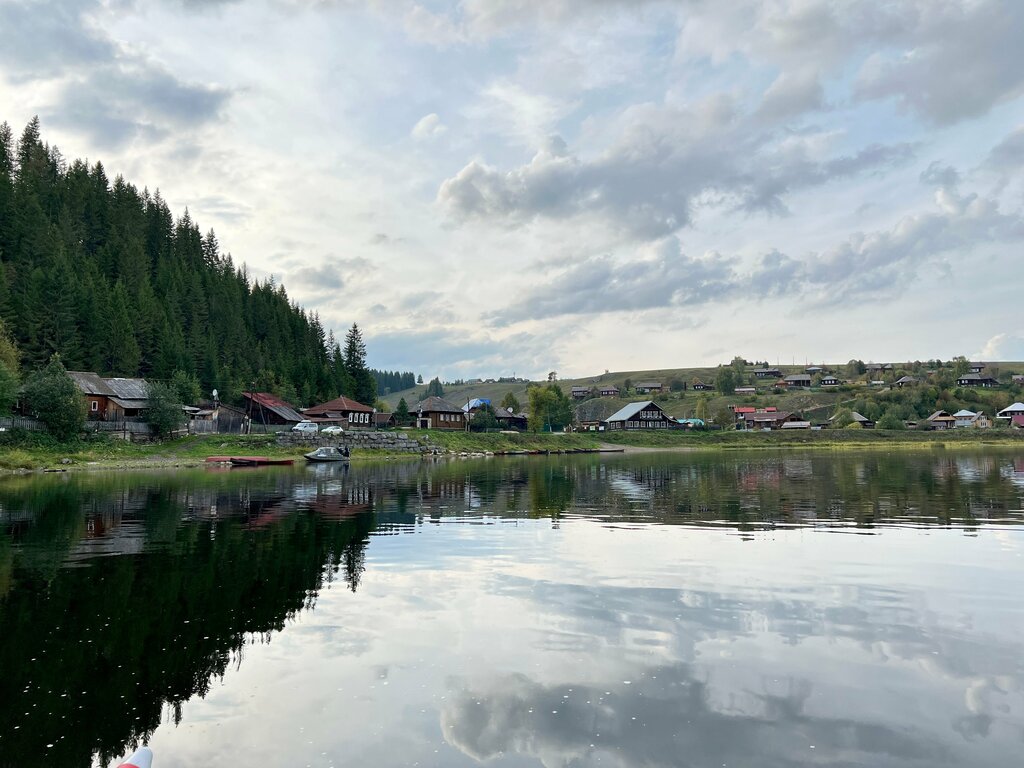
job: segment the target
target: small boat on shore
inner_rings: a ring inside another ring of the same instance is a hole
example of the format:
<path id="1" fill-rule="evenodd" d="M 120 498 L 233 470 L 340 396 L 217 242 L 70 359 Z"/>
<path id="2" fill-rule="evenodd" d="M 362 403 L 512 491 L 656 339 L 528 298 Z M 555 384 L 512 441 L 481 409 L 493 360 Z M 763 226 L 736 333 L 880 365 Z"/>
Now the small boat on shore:
<path id="1" fill-rule="evenodd" d="M 229 457 L 228 462 L 233 466 L 247 467 L 266 466 L 289 465 L 295 464 L 293 459 L 286 459 L 263 457 L 247 456 L 241 457 L 237 456 Z"/>
<path id="2" fill-rule="evenodd" d="M 304 455 L 307 461 L 312 462 L 346 462 L 350 459 L 347 449 L 341 449 L 337 447 L 329 446 L 322 446 Z"/>

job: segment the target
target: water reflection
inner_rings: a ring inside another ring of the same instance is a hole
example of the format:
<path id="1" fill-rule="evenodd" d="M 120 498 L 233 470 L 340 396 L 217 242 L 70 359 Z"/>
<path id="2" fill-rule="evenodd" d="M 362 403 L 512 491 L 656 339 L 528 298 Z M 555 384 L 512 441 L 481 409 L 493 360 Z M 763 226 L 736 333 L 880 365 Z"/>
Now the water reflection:
<path id="1" fill-rule="evenodd" d="M 582 766 L 587 765 L 1006 765 L 1024 735 L 1021 586 L 1024 467 L 1012 454 L 677 456 L 501 460 L 272 470 L 11 478 L 0 484 L 0 765 L 24 764 L 42 755 L 57 765 L 111 764 L 140 739 L 156 745 L 161 767 L 216 762 L 218 752 L 247 764 L 504 765 Z M 872 532 L 871 538 L 831 535 L 836 531 Z"/>

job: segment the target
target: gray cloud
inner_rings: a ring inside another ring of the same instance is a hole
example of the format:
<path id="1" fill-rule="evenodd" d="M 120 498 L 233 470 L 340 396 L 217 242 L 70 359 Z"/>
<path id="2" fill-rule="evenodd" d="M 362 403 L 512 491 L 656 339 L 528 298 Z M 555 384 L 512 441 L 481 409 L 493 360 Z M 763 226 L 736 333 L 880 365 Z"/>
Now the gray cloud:
<path id="1" fill-rule="evenodd" d="M 15 79 L 34 79 L 58 75 L 70 67 L 82 67 L 108 61 L 116 55 L 116 47 L 106 36 L 86 23 L 82 17 L 85 12 L 95 9 L 97 3 L 77 0 L 26 0 L 22 2 L 8 0 L 0 5 L 0 64 L 7 75 Z"/>
<path id="2" fill-rule="evenodd" d="M 685 254 L 676 238 L 668 238 L 631 261 L 618 261 L 609 256 L 597 256 L 547 274 L 534 291 L 518 301 L 488 318 L 499 325 L 564 315 L 704 306 L 733 298 L 762 298 L 790 294 L 820 304 L 894 295 L 916 278 L 921 267 L 951 252 L 967 252 L 982 244 L 1024 241 L 1024 218 L 1020 211 L 1003 214 L 995 200 L 974 195 L 961 195 L 946 185 L 936 190 L 936 212 L 906 216 L 890 229 L 854 235 L 831 249 L 798 260 L 778 251 L 769 252 L 745 269 L 739 260 L 712 253 L 698 259 Z M 933 166 L 922 176 L 929 181 L 959 179 L 952 169 Z"/>
<path id="3" fill-rule="evenodd" d="M 893 98 L 904 107 L 937 124 L 948 124 L 987 113 L 994 105 L 1024 93 L 1024 47 L 1019 43 L 1024 37 L 1024 4 L 1010 0 L 981 0 L 971 3 L 920 3 L 904 1 L 908 18 L 915 10 L 914 23 L 904 32 L 902 49 L 894 53 L 876 52 L 869 57 L 859 73 L 856 91 L 860 97 L 875 99 Z"/>
<path id="4" fill-rule="evenodd" d="M 990 151 L 986 161 L 986 166 L 1001 173 L 1011 173 L 1024 169 L 1024 126 L 1012 132 Z"/>
<path id="5" fill-rule="evenodd" d="M 713 195 L 734 201 L 736 206 L 748 212 L 787 213 L 783 197 L 793 191 L 868 171 L 892 167 L 909 159 L 913 153 L 912 145 L 871 145 L 852 155 L 817 160 L 808 140 L 787 135 L 781 140 L 756 128 L 756 116 L 737 116 L 732 100 L 718 97 L 689 110 L 645 105 L 628 110 L 615 145 L 593 160 L 571 156 L 563 139 L 553 136 L 527 164 L 504 173 L 474 160 L 440 186 L 437 199 L 454 221 L 483 220 L 514 225 L 538 218 L 559 219 L 587 216 L 641 238 L 663 237 L 688 224 L 698 198 Z"/>
<path id="6" fill-rule="evenodd" d="M 783 72 L 766 91 L 757 112 L 758 116 L 768 120 L 782 120 L 800 115 L 809 111 L 822 109 L 824 105 L 824 89 L 819 80 L 817 73 L 812 71 L 802 71 L 790 73 Z"/>

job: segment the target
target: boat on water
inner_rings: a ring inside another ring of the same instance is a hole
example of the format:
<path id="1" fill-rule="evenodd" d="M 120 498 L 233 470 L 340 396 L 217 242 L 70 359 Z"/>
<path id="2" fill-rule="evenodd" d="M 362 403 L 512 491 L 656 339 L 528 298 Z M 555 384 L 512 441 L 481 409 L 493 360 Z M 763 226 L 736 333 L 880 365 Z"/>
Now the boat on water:
<path id="1" fill-rule="evenodd" d="M 348 450 L 332 446 L 322 446 L 304 455 L 307 461 L 312 462 L 345 462 L 350 459 Z"/>
<path id="2" fill-rule="evenodd" d="M 294 459 L 283 459 L 263 457 L 253 457 L 249 456 L 243 457 L 234 456 L 229 458 L 229 462 L 232 466 L 249 467 L 265 466 L 290 465 L 294 463 Z"/>

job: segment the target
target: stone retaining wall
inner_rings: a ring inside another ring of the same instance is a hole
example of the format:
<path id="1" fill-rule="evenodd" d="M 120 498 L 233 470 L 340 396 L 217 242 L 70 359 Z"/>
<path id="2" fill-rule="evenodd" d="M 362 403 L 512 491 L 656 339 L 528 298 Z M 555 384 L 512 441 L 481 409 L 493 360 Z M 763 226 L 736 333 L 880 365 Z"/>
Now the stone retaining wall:
<path id="1" fill-rule="evenodd" d="M 397 453 L 434 453 L 436 447 L 422 443 L 403 432 L 380 431 L 376 432 L 353 430 L 340 435 L 309 435 L 297 432 L 281 432 L 276 435 L 277 444 L 283 446 L 308 446 L 312 448 L 327 446 L 347 447 L 351 450 L 358 449 L 376 450 Z"/>

